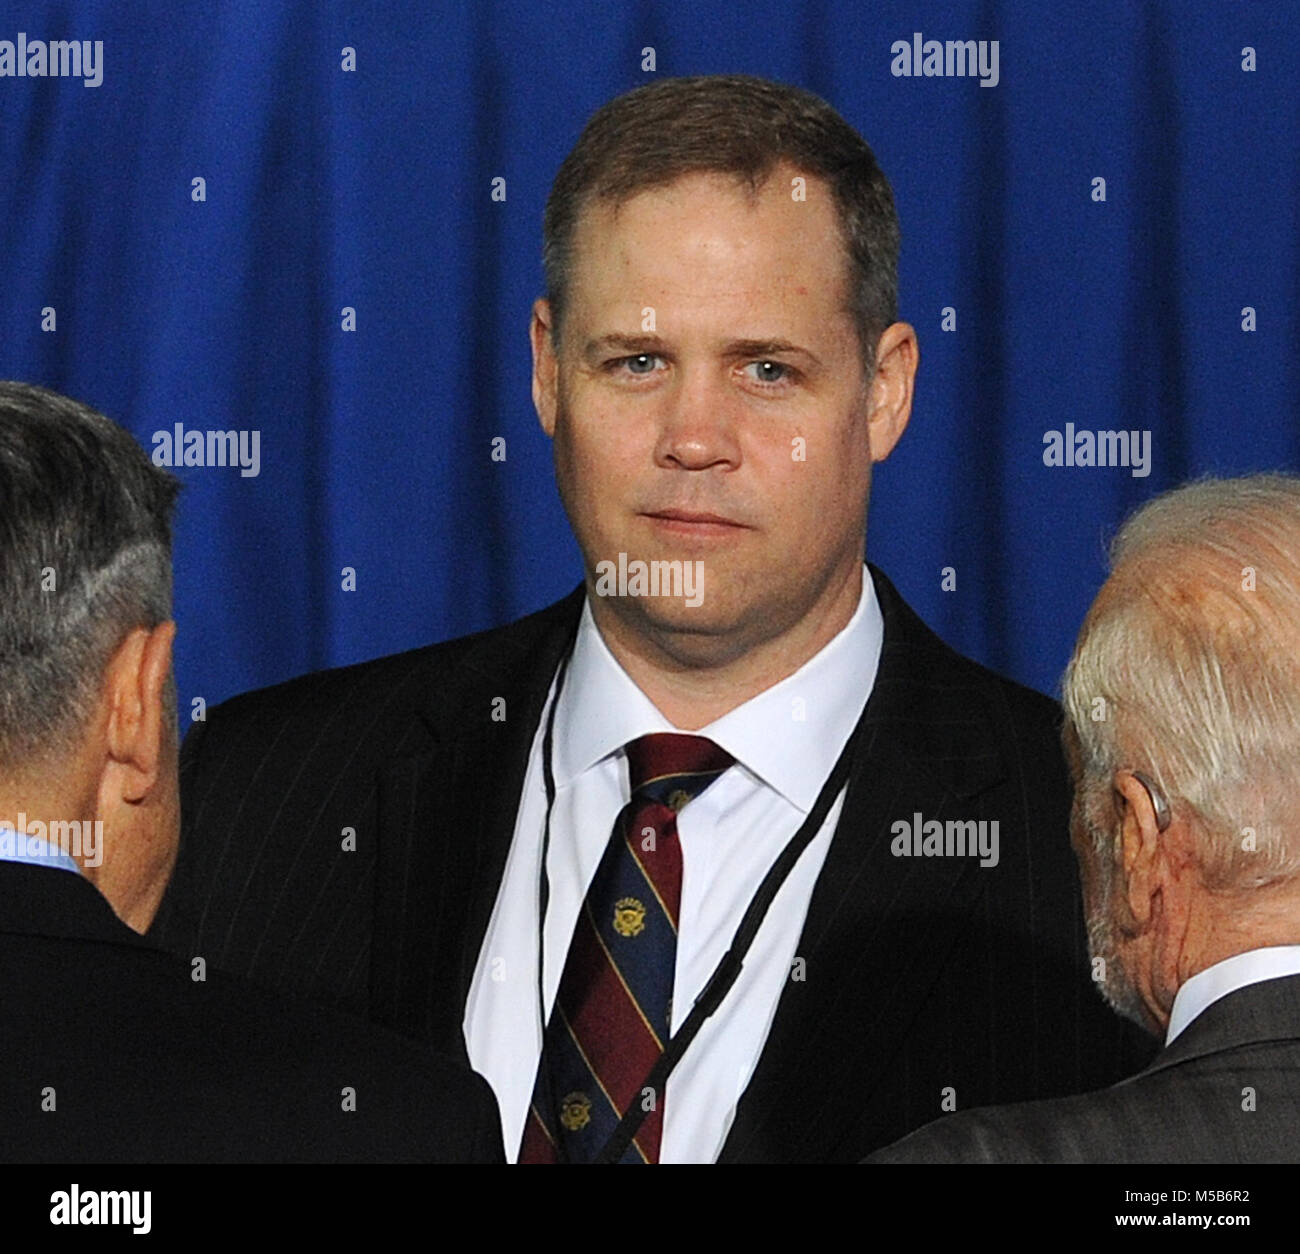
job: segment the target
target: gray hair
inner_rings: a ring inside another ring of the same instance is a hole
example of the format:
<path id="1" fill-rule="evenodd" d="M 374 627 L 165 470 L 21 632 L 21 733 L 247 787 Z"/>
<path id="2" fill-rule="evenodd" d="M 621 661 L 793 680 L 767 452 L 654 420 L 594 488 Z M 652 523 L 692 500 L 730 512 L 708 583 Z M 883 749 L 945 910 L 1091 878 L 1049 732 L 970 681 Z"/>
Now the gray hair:
<path id="1" fill-rule="evenodd" d="M 1300 875 L 1300 534 L 1300 478 L 1263 473 L 1238 479 L 1200 479 L 1150 501 L 1125 523 L 1111 544 L 1111 576 L 1086 618 L 1062 684 L 1065 713 L 1078 738 L 1085 787 L 1094 802 L 1119 768 L 1143 771 L 1151 775 L 1175 811 L 1190 815 L 1207 884 L 1224 890 L 1254 887 Z"/>
<path id="2" fill-rule="evenodd" d="M 172 475 L 154 466 L 130 434 L 96 411 L 49 390 L 21 383 L 0 381 L 0 777 L 9 776 L 33 761 L 49 761 L 73 749 L 91 712 L 106 663 L 123 638 L 136 627 L 155 627 L 172 616 L 171 514 L 180 485 Z"/>

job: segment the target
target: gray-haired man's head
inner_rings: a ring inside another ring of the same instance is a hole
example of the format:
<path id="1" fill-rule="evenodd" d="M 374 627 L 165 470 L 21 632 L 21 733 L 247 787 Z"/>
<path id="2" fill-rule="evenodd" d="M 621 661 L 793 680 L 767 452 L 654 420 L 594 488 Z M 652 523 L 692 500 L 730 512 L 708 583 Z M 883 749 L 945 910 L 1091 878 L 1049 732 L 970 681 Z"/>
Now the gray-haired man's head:
<path id="1" fill-rule="evenodd" d="M 1148 1027 L 1164 1030 L 1176 990 L 1193 974 L 1235 953 L 1271 945 L 1300 943 L 1300 480 L 1280 474 L 1193 482 L 1153 500 L 1127 520 L 1112 545 L 1112 572 L 1087 617 L 1065 676 L 1066 740 L 1075 775 L 1074 839 L 1083 875 L 1090 939 L 1103 992 L 1118 1010 Z"/>
<path id="2" fill-rule="evenodd" d="M 176 704 L 171 679 L 171 515 L 179 484 L 151 462 L 130 434 L 102 415 L 52 391 L 21 383 L 0 382 L 0 824 L 14 826 L 21 811 L 29 823 L 100 820 L 110 858 L 83 860 L 83 869 L 128 922 L 138 923 L 143 903 L 162 896 L 157 871 L 174 858 Z"/>

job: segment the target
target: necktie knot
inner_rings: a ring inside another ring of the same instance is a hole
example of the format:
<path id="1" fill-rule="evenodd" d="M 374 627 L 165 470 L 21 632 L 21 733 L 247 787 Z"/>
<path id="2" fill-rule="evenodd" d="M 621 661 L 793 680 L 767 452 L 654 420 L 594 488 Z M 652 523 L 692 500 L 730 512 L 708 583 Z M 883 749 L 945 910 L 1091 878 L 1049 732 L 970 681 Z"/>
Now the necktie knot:
<path id="1" fill-rule="evenodd" d="M 651 799 L 679 812 L 735 762 L 734 757 L 706 737 L 682 733 L 656 733 L 639 737 L 626 745 L 632 796 Z"/>

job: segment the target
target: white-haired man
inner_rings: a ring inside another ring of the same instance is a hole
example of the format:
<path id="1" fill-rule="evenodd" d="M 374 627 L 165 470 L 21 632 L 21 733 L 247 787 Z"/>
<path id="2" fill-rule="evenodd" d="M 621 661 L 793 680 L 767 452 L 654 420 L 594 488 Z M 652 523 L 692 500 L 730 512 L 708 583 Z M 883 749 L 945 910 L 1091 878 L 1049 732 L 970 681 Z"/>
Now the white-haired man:
<path id="1" fill-rule="evenodd" d="M 1300 1153 L 1300 705 L 1300 479 L 1264 474 L 1239 480 L 1200 480 L 1153 500 L 1122 527 L 1112 550 L 1112 572 L 1088 615 L 1065 678 L 1066 741 L 1076 785 L 1072 834 L 1081 869 L 1095 979 L 1111 1007 L 1164 1039 L 1164 1048 L 1146 1070 L 1112 1088 L 1082 1096 L 969 1111 L 940 1119 L 870 1158 L 869 1162 L 1294 1162 Z"/>

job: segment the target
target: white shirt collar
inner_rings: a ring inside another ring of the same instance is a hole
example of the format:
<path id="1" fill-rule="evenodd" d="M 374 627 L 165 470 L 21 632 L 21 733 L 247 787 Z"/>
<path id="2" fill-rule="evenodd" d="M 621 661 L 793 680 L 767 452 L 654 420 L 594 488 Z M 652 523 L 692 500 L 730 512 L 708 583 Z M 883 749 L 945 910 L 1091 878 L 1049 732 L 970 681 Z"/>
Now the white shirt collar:
<path id="1" fill-rule="evenodd" d="M 713 740 L 753 774 L 807 814 L 860 715 L 875 680 L 883 639 L 883 620 L 870 572 L 863 566 L 861 598 L 851 620 L 832 640 L 795 672 L 695 733 Z M 557 790 L 640 735 L 678 731 L 639 688 L 613 656 L 595 624 L 588 597 L 585 601 L 575 647 L 556 718 L 554 738 L 554 772 Z"/>
<path id="2" fill-rule="evenodd" d="M 1251 984 L 1300 973 L 1300 945 L 1264 947 L 1233 955 L 1190 977 L 1177 991 L 1171 1011 L 1165 1042 L 1166 1047 L 1200 1014 L 1214 1002 L 1231 993 Z"/>
<path id="3" fill-rule="evenodd" d="M 74 858 L 59 846 L 44 839 L 22 832 L 6 824 L 0 824 L 0 861 L 17 862 L 40 866 L 52 866 L 81 874 L 81 868 Z"/>

